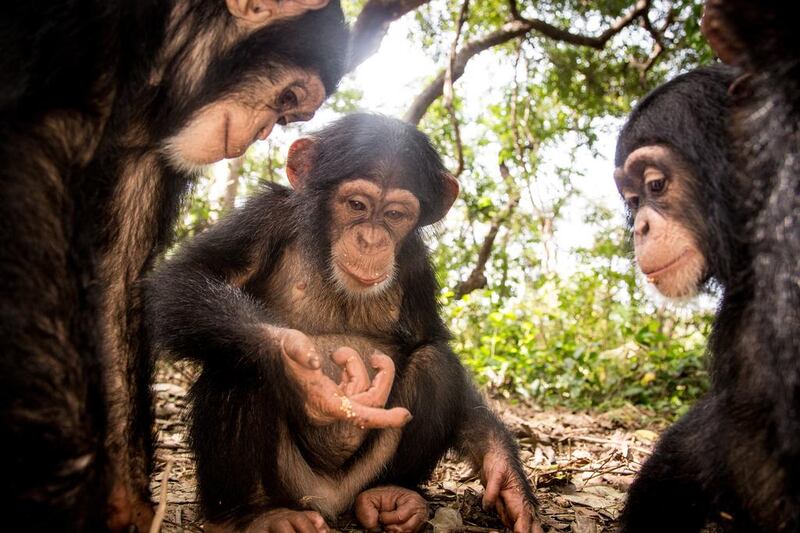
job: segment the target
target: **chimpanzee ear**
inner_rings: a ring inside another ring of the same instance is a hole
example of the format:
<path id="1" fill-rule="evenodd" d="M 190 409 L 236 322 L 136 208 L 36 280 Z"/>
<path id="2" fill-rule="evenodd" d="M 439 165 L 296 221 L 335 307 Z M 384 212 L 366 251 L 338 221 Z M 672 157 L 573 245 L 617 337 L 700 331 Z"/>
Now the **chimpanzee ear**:
<path id="1" fill-rule="evenodd" d="M 230 14 L 245 22 L 256 26 L 260 26 L 272 21 L 298 15 L 310 10 L 320 9 L 326 6 L 329 0 L 225 0 Z"/>
<path id="2" fill-rule="evenodd" d="M 444 190 L 439 209 L 426 224 L 431 224 L 439 221 L 447 214 L 458 196 L 460 189 L 459 183 L 453 175 L 448 172 L 444 172 L 442 175 L 444 182 Z"/>
<path id="3" fill-rule="evenodd" d="M 312 138 L 306 137 L 302 137 L 293 142 L 289 149 L 287 157 L 286 170 L 287 176 L 292 187 L 296 190 L 302 189 L 307 182 L 313 166 L 313 160 L 316 150 L 316 143 Z"/>

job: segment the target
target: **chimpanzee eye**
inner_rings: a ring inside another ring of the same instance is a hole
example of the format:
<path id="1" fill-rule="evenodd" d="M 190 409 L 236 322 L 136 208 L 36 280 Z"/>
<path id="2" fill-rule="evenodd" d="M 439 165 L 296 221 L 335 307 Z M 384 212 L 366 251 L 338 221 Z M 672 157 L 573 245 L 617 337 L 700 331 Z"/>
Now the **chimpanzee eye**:
<path id="1" fill-rule="evenodd" d="M 404 218 L 404 213 L 400 211 L 396 210 L 390 210 L 386 212 L 384 216 L 388 219 L 392 221 L 398 221 Z"/>
<path id="2" fill-rule="evenodd" d="M 656 194 L 663 192 L 666 186 L 666 181 L 665 177 L 660 179 L 649 181 L 647 184 L 648 192 Z"/>
<path id="3" fill-rule="evenodd" d="M 293 108 L 298 105 L 298 98 L 295 92 L 291 89 L 287 89 L 282 92 L 279 98 L 277 103 L 279 109 L 284 110 Z"/>
<path id="4" fill-rule="evenodd" d="M 366 206 L 364 203 L 357 200 L 349 200 L 348 203 L 350 208 L 355 211 L 362 211 L 366 210 Z"/>
<path id="5" fill-rule="evenodd" d="M 627 197 L 625 197 L 625 202 L 629 210 L 634 210 L 638 209 L 639 205 L 639 196 L 637 195 L 631 195 Z"/>

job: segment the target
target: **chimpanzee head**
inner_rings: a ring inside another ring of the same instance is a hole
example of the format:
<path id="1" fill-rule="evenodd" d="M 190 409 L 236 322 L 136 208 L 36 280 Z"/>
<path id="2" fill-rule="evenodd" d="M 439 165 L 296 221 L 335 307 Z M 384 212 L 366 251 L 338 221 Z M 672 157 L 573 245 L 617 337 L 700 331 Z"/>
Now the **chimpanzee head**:
<path id="1" fill-rule="evenodd" d="M 155 108 L 156 137 L 164 140 L 165 151 L 174 165 L 189 168 L 239 156 L 256 140 L 267 138 L 275 124 L 285 125 L 291 122 L 309 120 L 327 96 L 334 92 L 346 69 L 349 35 L 338 0 L 227 0 L 227 10 L 221 2 L 197 1 L 196 9 L 207 9 L 205 14 L 191 14 L 211 29 L 198 28 L 199 35 L 190 39 L 182 36 L 179 25 L 168 44 L 171 60 L 166 60 L 158 82 L 158 92 L 152 99 L 159 103 Z M 183 32 L 196 30 L 184 27 Z"/>
<path id="2" fill-rule="evenodd" d="M 650 93 L 633 110 L 618 139 L 615 162 L 615 181 L 629 211 L 629 223 L 632 228 L 636 259 L 642 272 L 666 297 L 682 297 L 696 294 L 705 281 L 713 277 L 725 285 L 731 280 L 739 263 L 742 223 L 736 211 L 737 194 L 729 132 L 729 87 L 736 77 L 736 70 L 717 64 L 681 75 Z"/>
<path id="3" fill-rule="evenodd" d="M 402 248 L 411 236 L 418 237 L 418 228 L 438 222 L 449 210 L 458 195 L 459 187 L 454 177 L 446 171 L 439 156 L 427 137 L 409 124 L 398 120 L 372 114 L 352 114 L 309 137 L 298 139 L 290 148 L 287 164 L 287 173 L 291 184 L 305 204 L 306 224 L 314 236 L 320 260 L 324 260 L 333 282 L 346 293 L 361 296 L 379 293 L 395 281 L 397 267 L 405 260 Z"/>

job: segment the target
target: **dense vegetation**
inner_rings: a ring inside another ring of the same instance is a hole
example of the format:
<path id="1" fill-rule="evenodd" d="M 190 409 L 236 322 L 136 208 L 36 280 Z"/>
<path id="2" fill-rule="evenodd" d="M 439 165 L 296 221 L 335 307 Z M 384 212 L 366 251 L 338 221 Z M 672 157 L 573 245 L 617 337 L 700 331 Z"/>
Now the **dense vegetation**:
<path id="1" fill-rule="evenodd" d="M 430 241 L 442 285 L 443 309 L 455 335 L 454 347 L 491 393 L 541 404 L 604 408 L 630 402 L 677 414 L 705 388 L 704 347 L 713 308 L 713 295 L 690 308 L 668 308 L 645 292 L 632 267 L 621 205 L 608 195 L 614 133 L 621 119 L 640 96 L 671 75 L 712 59 L 698 29 L 700 1 L 560 0 L 455 2 L 386 0 L 382 3 L 421 6 L 398 22 L 381 49 L 344 81 L 341 90 L 309 126 L 295 127 L 248 152 L 247 156 L 211 173 L 197 188 L 187 205 L 179 232 L 181 237 L 201 230 L 254 189 L 260 181 L 284 180 L 282 166 L 287 144 L 303 130 L 317 128 L 328 118 L 361 107 L 408 118 L 431 136 L 462 184 L 462 196 L 443 225 L 432 232 Z M 382 87 L 376 73 L 396 59 L 385 56 L 388 41 L 425 57 L 442 70 L 426 72 L 409 67 L 406 87 Z M 366 3 L 361 1 L 347 4 L 354 17 Z"/>

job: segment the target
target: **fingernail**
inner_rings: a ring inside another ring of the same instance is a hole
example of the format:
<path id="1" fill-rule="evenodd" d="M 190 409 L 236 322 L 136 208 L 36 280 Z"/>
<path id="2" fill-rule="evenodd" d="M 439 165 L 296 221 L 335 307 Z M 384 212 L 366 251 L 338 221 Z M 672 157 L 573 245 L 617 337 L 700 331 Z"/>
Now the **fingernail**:
<path id="1" fill-rule="evenodd" d="M 315 356 L 311 356 L 308 361 L 309 367 L 312 369 L 317 369 L 320 367 L 320 363 L 319 358 Z"/>
<path id="2" fill-rule="evenodd" d="M 404 421 L 406 423 L 410 422 L 413 418 L 413 414 L 412 416 L 410 413 L 408 413 L 405 418 Z"/>

